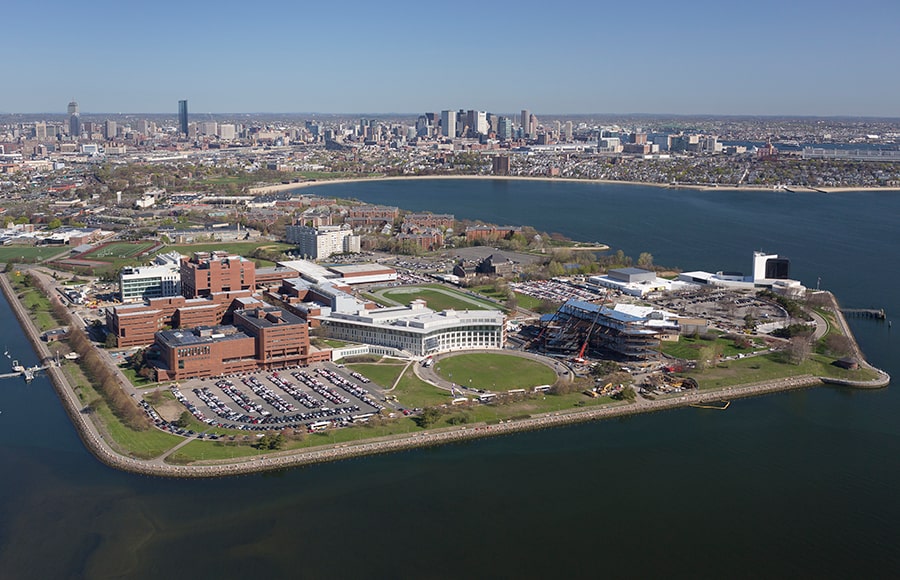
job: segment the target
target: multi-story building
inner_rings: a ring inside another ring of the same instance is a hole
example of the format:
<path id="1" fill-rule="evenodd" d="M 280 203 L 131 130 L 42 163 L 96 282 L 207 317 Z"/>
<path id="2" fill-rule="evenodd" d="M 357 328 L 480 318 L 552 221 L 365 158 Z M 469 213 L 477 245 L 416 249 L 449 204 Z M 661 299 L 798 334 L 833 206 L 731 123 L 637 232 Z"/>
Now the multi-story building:
<path id="1" fill-rule="evenodd" d="M 455 138 L 457 135 L 456 129 L 457 125 L 457 111 L 445 110 L 441 112 L 441 134 L 445 137 Z"/>
<path id="2" fill-rule="evenodd" d="M 176 252 L 157 256 L 152 266 L 132 268 L 122 268 L 119 279 L 119 288 L 122 303 L 130 303 L 155 298 L 181 295 L 181 281 L 180 264 L 181 256 Z"/>
<path id="3" fill-rule="evenodd" d="M 203 298 L 187 299 L 182 296 L 176 296 L 151 299 L 139 304 L 122 305 L 107 309 L 106 322 L 108 330 L 116 339 L 116 346 L 120 348 L 150 345 L 154 340 L 154 334 L 164 327 L 177 328 L 217 325 L 227 320 L 230 310 L 249 306 L 259 301 L 252 297 L 250 290 L 212 294 Z"/>
<path id="4" fill-rule="evenodd" d="M 415 300 L 407 307 L 385 308 L 352 312 L 332 312 L 326 316 L 317 317 L 328 336 L 340 340 L 388 347 L 407 352 L 413 356 L 426 356 L 442 352 L 477 349 L 500 349 L 505 345 L 505 317 L 502 312 L 493 310 L 480 310 L 462 311 L 448 310 L 437 312 L 427 308 L 425 300 Z"/>
<path id="5" fill-rule="evenodd" d="M 519 233 L 521 233 L 521 227 L 515 226 L 498 226 L 485 225 L 481 226 L 471 226 L 466 228 L 466 239 L 470 242 L 478 240 L 495 240 Z"/>
<path id="6" fill-rule="evenodd" d="M 108 120 L 104 122 L 103 134 L 104 138 L 108 140 L 112 140 L 116 138 L 118 129 L 116 121 Z"/>
<path id="7" fill-rule="evenodd" d="M 387 206 L 357 206 L 349 209 L 344 222 L 353 227 L 369 225 L 380 225 L 386 223 L 392 223 L 399 215 L 399 208 Z"/>
<path id="8" fill-rule="evenodd" d="M 438 228 L 449 229 L 453 228 L 455 217 L 453 214 L 443 214 L 420 213 L 416 214 L 410 214 L 405 217 L 401 226 L 401 230 L 405 232 L 409 232 L 417 228 Z"/>
<path id="9" fill-rule="evenodd" d="M 208 296 L 214 293 L 242 290 L 253 290 L 255 286 L 255 263 L 238 255 L 230 255 L 224 252 L 196 252 L 190 259 L 186 257 L 182 258 L 180 267 L 181 275 L 182 292 L 185 297 L 190 298 Z"/>
<path id="10" fill-rule="evenodd" d="M 360 253 L 360 236 L 354 235 L 351 228 L 344 226 L 324 226 L 317 228 L 305 226 L 287 226 L 286 231 L 286 238 L 289 243 L 297 244 L 299 253 L 311 259 L 326 259 L 334 254 L 345 253 Z"/>
<path id="11" fill-rule="evenodd" d="M 179 116 L 179 129 L 181 133 L 187 137 L 189 128 L 188 125 L 188 100 L 178 100 Z"/>
<path id="12" fill-rule="evenodd" d="M 194 377 L 206 377 L 265 369 L 278 369 L 330 360 L 330 350 L 311 350 L 306 321 L 277 307 L 267 306 L 256 306 L 251 308 L 234 310 L 234 325 L 203 326 L 191 329 L 167 330 L 155 333 L 155 345 L 160 353 L 162 368 L 157 369 L 157 380 L 181 380 Z"/>
<path id="13" fill-rule="evenodd" d="M 512 139 L 513 131 L 513 124 L 510 118 L 506 117 L 499 117 L 497 124 L 497 138 L 501 140 L 508 140 Z"/>

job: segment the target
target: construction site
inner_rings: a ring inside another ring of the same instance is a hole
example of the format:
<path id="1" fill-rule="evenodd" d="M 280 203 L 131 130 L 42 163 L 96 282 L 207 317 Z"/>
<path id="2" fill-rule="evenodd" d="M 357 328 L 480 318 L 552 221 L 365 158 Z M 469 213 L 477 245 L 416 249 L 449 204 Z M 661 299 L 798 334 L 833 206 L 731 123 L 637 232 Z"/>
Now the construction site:
<path id="1" fill-rule="evenodd" d="M 660 334 L 665 329 L 651 325 L 648 319 L 593 303 L 572 299 L 563 304 L 555 313 L 542 316 L 540 320 L 540 332 L 529 347 L 551 356 L 573 356 L 572 362 L 583 364 L 588 356 L 601 356 L 633 360 L 656 359 L 659 355 Z"/>

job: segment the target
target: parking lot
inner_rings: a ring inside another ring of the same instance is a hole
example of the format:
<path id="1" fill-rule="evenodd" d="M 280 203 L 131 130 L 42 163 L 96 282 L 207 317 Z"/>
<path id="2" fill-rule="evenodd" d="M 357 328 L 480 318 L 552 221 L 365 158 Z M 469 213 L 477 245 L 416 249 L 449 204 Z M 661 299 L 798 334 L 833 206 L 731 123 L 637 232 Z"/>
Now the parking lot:
<path id="1" fill-rule="evenodd" d="M 383 409 L 381 389 L 359 374 L 329 363 L 315 366 L 274 371 L 261 371 L 247 374 L 203 379 L 192 379 L 171 388 L 176 399 L 198 420 L 212 427 L 250 431 L 262 431 L 303 428 L 313 431 L 365 421 Z"/>

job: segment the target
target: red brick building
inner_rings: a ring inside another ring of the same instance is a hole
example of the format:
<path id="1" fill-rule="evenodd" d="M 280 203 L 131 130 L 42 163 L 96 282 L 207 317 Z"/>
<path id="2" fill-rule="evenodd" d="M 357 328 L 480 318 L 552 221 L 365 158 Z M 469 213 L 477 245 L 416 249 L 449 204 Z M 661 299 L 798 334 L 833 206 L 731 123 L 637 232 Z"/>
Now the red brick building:
<path id="1" fill-rule="evenodd" d="M 181 264 L 181 278 L 183 295 L 188 298 L 197 298 L 219 292 L 227 292 L 241 290 L 254 290 L 256 282 L 255 263 L 240 256 L 232 255 L 222 252 L 196 252 L 192 258 L 183 258 Z"/>
<path id="2" fill-rule="evenodd" d="M 161 331 L 156 334 L 155 345 L 160 352 L 162 367 L 157 369 L 157 380 L 180 380 L 196 377 L 205 377 L 254 371 L 260 369 L 279 369 L 330 360 L 331 350 L 311 351 L 307 323 L 299 317 L 274 306 L 257 306 L 234 311 L 234 325 L 226 325 L 180 330 Z"/>
<path id="3" fill-rule="evenodd" d="M 210 294 L 204 298 L 188 299 L 181 296 L 152 299 L 143 304 L 123 305 L 108 309 L 106 315 L 107 329 L 117 338 L 117 347 L 121 348 L 153 344 L 156 332 L 167 326 L 173 328 L 184 328 L 220 325 L 226 319 L 230 309 L 245 307 L 258 300 L 252 298 L 250 290 Z"/>

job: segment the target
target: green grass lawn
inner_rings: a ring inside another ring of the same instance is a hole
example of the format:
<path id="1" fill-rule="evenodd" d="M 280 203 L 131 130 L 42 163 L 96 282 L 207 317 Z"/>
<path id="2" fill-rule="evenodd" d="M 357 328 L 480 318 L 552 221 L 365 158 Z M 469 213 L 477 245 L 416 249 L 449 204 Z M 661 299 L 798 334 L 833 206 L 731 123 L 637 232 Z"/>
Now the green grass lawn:
<path id="1" fill-rule="evenodd" d="M 385 307 L 395 307 L 398 305 L 390 301 L 382 298 L 375 294 L 367 292 L 362 292 L 361 295 L 365 298 Z"/>
<path id="2" fill-rule="evenodd" d="M 65 361 L 63 365 L 63 370 L 68 377 L 70 384 L 78 385 L 76 392 L 82 403 L 92 405 L 106 431 L 122 452 L 144 459 L 156 457 L 183 441 L 182 437 L 163 432 L 154 428 L 150 428 L 144 431 L 135 431 L 124 425 L 112 412 L 97 391 L 93 388 L 76 363 Z"/>
<path id="3" fill-rule="evenodd" d="M 406 366 L 404 363 L 394 364 L 382 364 L 354 363 L 346 366 L 365 376 L 377 384 L 389 390 Z"/>
<path id="4" fill-rule="evenodd" d="M 67 253 L 71 248 L 67 246 L 24 246 L 12 245 L 10 246 L 0 246 L 0 263 L 4 263 L 12 261 L 25 261 L 29 262 L 42 260 L 62 253 Z"/>
<path id="5" fill-rule="evenodd" d="M 51 312 L 51 306 L 48 298 L 39 291 L 29 286 L 20 285 L 15 286 L 21 301 L 30 314 L 36 325 L 41 332 L 60 326 L 60 324 L 53 316 Z"/>
<path id="6" fill-rule="evenodd" d="M 185 255 L 190 255 L 196 252 L 202 252 L 223 251 L 247 257 L 257 248 L 262 247 L 279 252 L 294 249 L 295 246 L 288 244 L 266 241 L 259 242 L 230 242 L 214 243 L 216 242 L 180 245 L 168 245 L 159 252 L 165 253 L 176 251 Z"/>
<path id="7" fill-rule="evenodd" d="M 137 372 L 130 366 L 120 366 L 119 369 L 130 381 L 135 387 L 143 387 L 151 385 L 156 385 L 156 382 L 148 379 L 137 374 Z"/>
<path id="8" fill-rule="evenodd" d="M 390 394 L 396 397 L 401 405 L 406 408 L 421 408 L 449 403 L 452 401 L 451 396 L 449 392 L 438 388 L 421 380 L 416 377 L 411 367 L 404 373 L 397 386 Z"/>
<path id="9" fill-rule="evenodd" d="M 471 287 L 470 289 L 480 294 L 496 300 L 504 301 L 507 297 L 505 293 L 496 291 L 493 286 L 489 285 L 483 285 L 481 286 Z"/>
<path id="10" fill-rule="evenodd" d="M 494 391 L 504 391 L 520 388 L 528 389 L 535 386 L 555 383 L 557 377 L 555 371 L 540 362 L 512 355 L 489 353 L 471 353 L 458 355 L 442 359 L 436 363 L 436 370 L 441 376 L 454 383 Z"/>
<path id="11" fill-rule="evenodd" d="M 663 342 L 661 346 L 661 350 L 664 354 L 678 358 L 689 360 L 697 360 L 700 348 L 717 344 L 722 346 L 722 355 L 726 357 L 735 355 L 741 353 L 751 353 L 759 348 L 752 345 L 748 348 L 744 349 L 735 348 L 733 339 L 719 338 L 710 341 L 686 336 L 681 336 L 677 342 Z"/>
<path id="12" fill-rule="evenodd" d="M 517 299 L 518 306 L 522 308 L 527 310 L 534 311 L 544 302 L 540 299 L 517 292 L 515 292 Z"/>
<path id="13" fill-rule="evenodd" d="M 156 242 L 114 242 L 97 250 L 84 255 L 84 259 L 104 261 L 114 261 L 124 259 L 130 259 L 152 248 Z"/>
<path id="14" fill-rule="evenodd" d="M 718 388 L 802 375 L 823 376 L 856 380 L 868 380 L 876 377 L 876 373 L 867 369 L 861 369 L 854 371 L 839 368 L 833 365 L 834 358 L 814 353 L 804 362 L 798 365 L 785 362 L 783 353 L 770 353 L 768 354 L 730 361 L 702 371 L 692 371 L 685 374 L 696 379 L 701 389 Z"/>
<path id="15" fill-rule="evenodd" d="M 415 299 L 423 299 L 427 302 L 427 306 L 432 309 L 438 311 L 449 309 L 462 310 L 503 310 L 501 306 L 488 301 L 464 295 L 454 290 L 438 286 L 411 286 L 407 287 L 400 287 L 380 292 L 383 297 L 403 305 L 407 305 Z"/>

